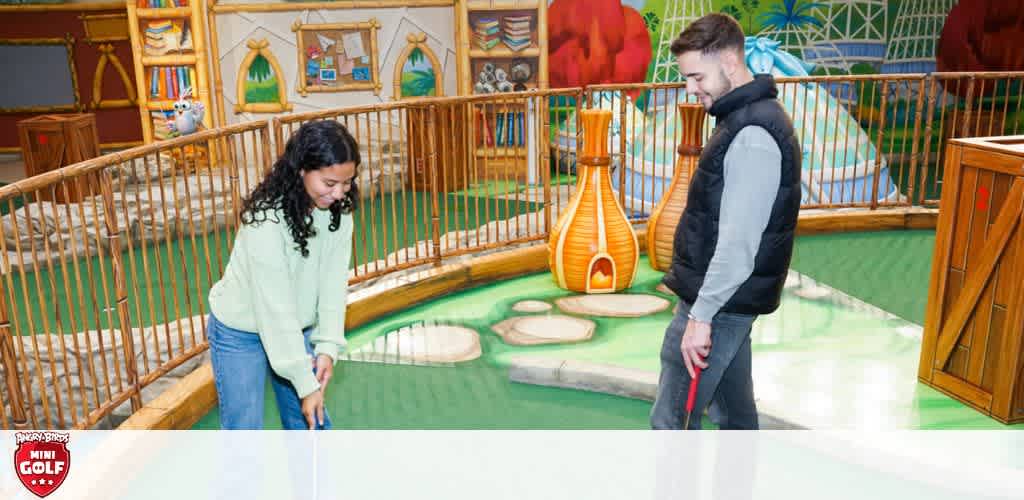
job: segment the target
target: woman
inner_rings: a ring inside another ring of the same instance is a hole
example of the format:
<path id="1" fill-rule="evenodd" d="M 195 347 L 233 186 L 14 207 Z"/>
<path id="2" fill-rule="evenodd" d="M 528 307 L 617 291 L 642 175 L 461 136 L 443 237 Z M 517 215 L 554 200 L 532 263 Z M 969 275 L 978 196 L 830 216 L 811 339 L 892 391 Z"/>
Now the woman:
<path id="1" fill-rule="evenodd" d="M 345 347 L 344 328 L 348 269 L 353 233 L 352 213 L 359 199 L 355 179 L 360 160 L 357 142 L 342 125 L 334 121 L 318 121 L 304 124 L 289 140 L 283 153 L 268 175 L 242 204 L 240 227 L 222 279 L 211 288 L 208 334 L 222 429 L 263 429 L 264 385 L 269 372 L 284 429 L 327 429 L 332 425 L 324 409 L 324 393 L 340 351 Z"/>

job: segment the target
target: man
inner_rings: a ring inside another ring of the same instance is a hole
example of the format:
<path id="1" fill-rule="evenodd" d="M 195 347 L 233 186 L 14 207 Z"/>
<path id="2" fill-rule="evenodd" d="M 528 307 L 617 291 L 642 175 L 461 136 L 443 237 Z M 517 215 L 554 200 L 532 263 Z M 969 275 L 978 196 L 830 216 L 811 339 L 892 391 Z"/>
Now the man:
<path id="1" fill-rule="evenodd" d="M 800 185 L 801 151 L 791 120 L 776 99 L 777 91 L 772 75 L 752 75 L 744 62 L 744 35 L 739 24 L 726 14 L 711 14 L 694 21 L 670 46 L 687 83 L 687 92 L 696 97 L 716 120 L 716 128 L 705 146 L 690 186 L 687 205 L 675 233 L 673 262 L 663 282 L 680 297 L 679 311 L 666 331 L 660 356 L 662 365 L 657 396 L 651 414 L 651 426 L 656 429 L 682 429 L 687 395 L 695 368 L 703 369 L 689 429 L 700 429 L 702 413 L 713 398 L 721 413 L 721 429 L 758 429 L 751 371 L 751 327 L 757 316 L 777 310 L 790 262 L 801 195 Z"/>

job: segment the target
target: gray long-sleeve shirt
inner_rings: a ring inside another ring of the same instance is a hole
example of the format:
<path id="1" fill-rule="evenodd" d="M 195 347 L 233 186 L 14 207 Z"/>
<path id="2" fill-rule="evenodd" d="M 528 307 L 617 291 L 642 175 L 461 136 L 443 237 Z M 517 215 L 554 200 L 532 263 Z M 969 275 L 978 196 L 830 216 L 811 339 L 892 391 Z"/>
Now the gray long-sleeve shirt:
<path id="1" fill-rule="evenodd" d="M 764 128 L 757 126 L 747 126 L 738 133 L 730 145 L 724 158 L 723 177 L 724 186 L 720 207 L 718 240 L 703 283 L 690 313 L 699 321 L 709 322 L 735 292 L 750 276 L 763 233 L 768 224 L 773 204 L 777 195 L 781 176 L 781 151 L 772 137 Z"/>

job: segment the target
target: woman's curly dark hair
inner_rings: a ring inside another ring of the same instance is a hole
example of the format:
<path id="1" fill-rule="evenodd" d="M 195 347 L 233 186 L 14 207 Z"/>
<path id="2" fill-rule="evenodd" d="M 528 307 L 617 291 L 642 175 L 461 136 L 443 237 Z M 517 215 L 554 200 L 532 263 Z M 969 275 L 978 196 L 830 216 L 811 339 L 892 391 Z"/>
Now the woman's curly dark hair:
<path id="1" fill-rule="evenodd" d="M 244 201 L 240 216 L 243 223 L 250 224 L 267 220 L 269 212 L 281 209 L 297 248 L 304 257 L 308 256 L 307 240 L 316 234 L 312 217 L 313 201 L 307 193 L 300 172 L 316 170 L 337 164 L 353 162 L 358 170 L 361 160 L 357 143 L 353 137 L 343 125 L 333 120 L 306 122 L 291 136 L 283 152 L 265 178 Z M 350 213 L 357 208 L 359 197 L 356 181 L 356 175 L 347 194 L 329 207 L 331 214 L 330 231 L 337 231 L 342 213 Z"/>

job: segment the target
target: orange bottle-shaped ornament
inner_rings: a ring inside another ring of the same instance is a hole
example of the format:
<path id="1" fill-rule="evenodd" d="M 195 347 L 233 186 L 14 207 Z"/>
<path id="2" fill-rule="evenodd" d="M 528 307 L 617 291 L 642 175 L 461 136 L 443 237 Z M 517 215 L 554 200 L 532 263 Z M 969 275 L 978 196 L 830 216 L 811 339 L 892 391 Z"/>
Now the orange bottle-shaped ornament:
<path id="1" fill-rule="evenodd" d="M 550 265 L 556 284 L 562 288 L 581 293 L 612 293 L 629 287 L 635 279 L 638 267 L 639 247 L 636 235 L 611 187 L 609 168 L 610 161 L 607 148 L 609 123 L 613 114 L 609 110 L 589 109 L 580 112 L 584 138 L 577 163 L 577 188 L 567 207 L 557 220 L 550 236 Z"/>
<path id="2" fill-rule="evenodd" d="M 678 155 L 673 175 L 668 188 L 653 210 L 648 220 L 647 243 L 647 251 L 650 264 L 656 271 L 667 271 L 671 263 L 674 250 L 674 236 L 682 214 L 686 206 L 690 179 L 699 159 L 703 147 L 702 130 L 706 115 L 706 111 L 702 105 L 694 103 L 684 103 L 678 105 L 682 128 L 682 135 L 678 149 Z"/>

